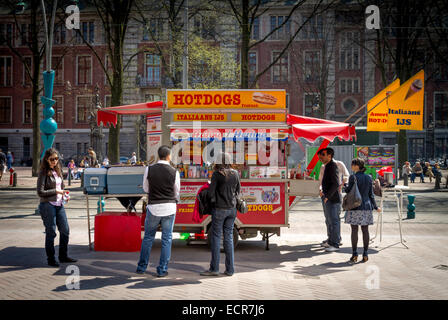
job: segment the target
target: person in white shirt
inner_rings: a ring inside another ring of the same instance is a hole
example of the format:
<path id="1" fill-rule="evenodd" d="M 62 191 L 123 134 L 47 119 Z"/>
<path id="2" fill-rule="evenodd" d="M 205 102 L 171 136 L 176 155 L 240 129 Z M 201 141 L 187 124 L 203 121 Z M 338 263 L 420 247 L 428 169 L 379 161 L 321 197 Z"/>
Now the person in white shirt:
<path id="1" fill-rule="evenodd" d="M 140 274 L 144 274 L 148 265 L 151 250 L 159 224 L 161 225 L 162 235 L 162 245 L 159 265 L 157 268 L 157 277 L 164 277 L 168 275 L 168 265 L 171 253 L 172 234 L 178 202 L 180 198 L 180 176 L 178 171 L 170 165 L 171 155 L 171 149 L 167 146 L 161 146 L 158 150 L 159 162 L 146 168 L 143 180 L 143 189 L 148 195 L 148 203 L 144 229 L 145 233 L 142 242 L 140 257 L 137 268 L 136 273 Z"/>
<path id="2" fill-rule="evenodd" d="M 348 183 L 349 177 L 350 175 L 345 165 L 342 161 L 340 161 L 333 159 L 333 160 L 336 164 L 338 168 L 339 187 L 339 191 L 340 195 L 342 192 L 342 188 L 344 184 Z M 323 202 L 323 207 L 324 211 L 325 221 L 327 229 L 327 239 L 323 241 L 322 240 L 321 246 L 326 247 L 328 247 L 328 240 L 330 232 L 329 231 L 329 218 L 327 213 L 325 210 L 325 206 Z M 322 164 L 319 175 L 320 189 L 321 191 L 322 189 L 322 181 L 324 174 L 325 166 L 326 165 Z M 318 155 L 320 159 L 321 154 L 320 151 Z M 342 244 L 341 242 L 340 245 Z"/>
<path id="3" fill-rule="evenodd" d="M 130 158 L 129 159 L 130 164 L 132 165 L 136 164 L 137 160 L 136 158 L 136 154 L 134 151 L 132 154 L 132 157 Z"/>

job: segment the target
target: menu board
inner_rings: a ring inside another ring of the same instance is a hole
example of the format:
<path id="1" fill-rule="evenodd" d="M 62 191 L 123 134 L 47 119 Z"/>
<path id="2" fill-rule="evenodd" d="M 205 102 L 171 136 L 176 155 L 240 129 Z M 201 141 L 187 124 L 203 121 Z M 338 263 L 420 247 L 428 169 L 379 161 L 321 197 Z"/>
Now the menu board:
<path id="1" fill-rule="evenodd" d="M 285 199 L 285 183 L 265 182 L 241 182 L 241 196 L 246 199 L 249 211 L 245 214 L 238 214 L 238 218 L 243 224 L 256 225 L 285 225 L 286 214 Z M 196 225 L 192 218 L 193 214 L 196 196 L 199 190 L 205 183 L 196 181 L 182 181 L 180 191 L 180 201 L 177 205 L 177 212 L 175 220 L 175 224 Z M 202 221 L 209 216 L 203 216 Z"/>

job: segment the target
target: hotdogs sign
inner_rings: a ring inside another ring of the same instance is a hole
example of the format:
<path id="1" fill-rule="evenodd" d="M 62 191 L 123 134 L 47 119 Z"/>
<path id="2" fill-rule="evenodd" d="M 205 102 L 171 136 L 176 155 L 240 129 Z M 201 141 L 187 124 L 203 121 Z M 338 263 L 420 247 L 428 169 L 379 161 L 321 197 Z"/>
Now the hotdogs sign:
<path id="1" fill-rule="evenodd" d="M 193 108 L 208 109 L 258 109 L 286 109 L 286 94 L 285 90 L 167 90 L 167 109 L 189 109 Z"/>

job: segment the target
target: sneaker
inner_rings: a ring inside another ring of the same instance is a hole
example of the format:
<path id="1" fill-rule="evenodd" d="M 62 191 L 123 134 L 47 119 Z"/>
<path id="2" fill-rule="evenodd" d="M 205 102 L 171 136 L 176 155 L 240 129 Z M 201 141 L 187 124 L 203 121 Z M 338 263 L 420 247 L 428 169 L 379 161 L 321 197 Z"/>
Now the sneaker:
<path id="1" fill-rule="evenodd" d="M 341 249 L 331 246 L 328 247 L 324 250 L 327 252 L 335 252 L 340 250 Z"/>
<path id="2" fill-rule="evenodd" d="M 145 271 L 140 270 L 136 270 L 136 273 L 139 274 L 145 274 Z"/>
<path id="3" fill-rule="evenodd" d="M 327 248 L 331 246 L 327 243 L 329 242 L 324 242 L 326 243 L 323 243 L 322 242 L 321 247 Z"/>
<path id="4" fill-rule="evenodd" d="M 223 275 L 228 276 L 233 276 L 233 273 L 232 273 L 225 271 L 223 274 Z"/>
<path id="5" fill-rule="evenodd" d="M 168 276 L 168 272 L 164 272 L 166 273 L 158 274 L 157 273 L 157 277 L 159 277 L 159 278 Z"/>
<path id="6" fill-rule="evenodd" d="M 203 276 L 219 276 L 219 273 L 218 272 L 214 272 L 207 270 L 208 271 L 201 272 L 200 275 Z"/>
<path id="7" fill-rule="evenodd" d="M 50 260 L 49 262 L 48 260 L 48 266 L 54 267 L 58 267 L 60 266 L 59 263 L 54 260 Z"/>

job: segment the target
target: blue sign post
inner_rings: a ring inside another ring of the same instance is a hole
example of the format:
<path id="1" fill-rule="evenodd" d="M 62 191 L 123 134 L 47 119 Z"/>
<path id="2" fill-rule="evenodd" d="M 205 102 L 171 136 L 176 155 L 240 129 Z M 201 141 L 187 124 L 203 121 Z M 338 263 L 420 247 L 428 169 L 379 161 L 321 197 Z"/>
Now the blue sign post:
<path id="1" fill-rule="evenodd" d="M 44 106 L 43 113 L 44 118 L 40 124 L 41 135 L 44 147 L 44 149 L 41 155 L 41 160 L 42 160 L 46 150 L 51 148 L 55 139 L 55 133 L 57 130 L 57 124 L 53 117 L 55 113 L 53 106 L 56 101 L 52 99 L 55 74 L 55 70 L 51 70 L 51 54 L 53 38 L 54 22 L 57 5 L 57 0 L 53 1 L 53 8 L 50 28 L 50 32 L 48 32 L 48 28 L 44 1 L 42 0 L 43 17 L 46 37 L 46 60 L 47 70 L 43 72 L 44 86 L 44 96 L 41 97 L 41 101 Z"/>

